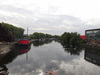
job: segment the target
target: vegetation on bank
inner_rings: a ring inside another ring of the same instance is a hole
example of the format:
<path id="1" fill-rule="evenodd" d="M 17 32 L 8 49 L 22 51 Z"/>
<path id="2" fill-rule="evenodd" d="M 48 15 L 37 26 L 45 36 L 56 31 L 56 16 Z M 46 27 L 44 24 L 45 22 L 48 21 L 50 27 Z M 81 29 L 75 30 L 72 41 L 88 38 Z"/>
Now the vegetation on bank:
<path id="1" fill-rule="evenodd" d="M 39 33 L 40 32 L 36 32 L 34 33 L 29 35 L 30 38 L 33 39 L 40 39 L 49 38 L 53 38 L 53 35 L 49 34 Z"/>
<path id="2" fill-rule="evenodd" d="M 21 38 L 23 36 L 24 30 L 23 28 L 17 27 L 11 24 L 6 23 L 2 22 L 1 24 L 0 22 L 0 41 L 4 41 L 9 42 L 13 41 L 17 38 Z"/>
<path id="3" fill-rule="evenodd" d="M 80 34 L 76 33 L 78 32 L 74 32 L 68 33 L 70 32 L 65 32 L 61 35 L 60 39 L 62 44 L 63 44 L 69 47 L 74 47 L 78 46 L 82 43 L 82 39 L 80 38 Z"/>
<path id="4" fill-rule="evenodd" d="M 76 33 L 78 32 L 74 32 L 68 33 L 70 32 L 64 32 L 61 36 L 55 35 L 46 34 L 37 32 L 34 33 L 28 36 L 32 39 L 38 39 L 51 38 L 55 38 L 59 40 L 60 40 L 61 43 L 70 47 L 73 47 L 81 45 L 79 44 L 83 42 L 84 41 L 80 38 L 80 34 Z"/>

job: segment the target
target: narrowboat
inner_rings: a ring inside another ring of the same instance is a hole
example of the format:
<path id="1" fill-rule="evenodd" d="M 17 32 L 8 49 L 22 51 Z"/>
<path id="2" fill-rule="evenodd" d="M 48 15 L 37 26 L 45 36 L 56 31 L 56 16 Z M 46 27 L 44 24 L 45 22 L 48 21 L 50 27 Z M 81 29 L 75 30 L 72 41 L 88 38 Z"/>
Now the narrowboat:
<path id="1" fill-rule="evenodd" d="M 18 45 L 27 45 L 31 42 L 30 41 L 29 39 L 21 39 L 19 40 L 18 41 Z"/>
<path id="2" fill-rule="evenodd" d="M 30 44 L 30 40 L 32 39 L 28 38 L 28 27 L 27 30 L 27 34 L 24 34 L 23 37 L 25 38 L 18 40 L 18 45 L 29 45 Z"/>

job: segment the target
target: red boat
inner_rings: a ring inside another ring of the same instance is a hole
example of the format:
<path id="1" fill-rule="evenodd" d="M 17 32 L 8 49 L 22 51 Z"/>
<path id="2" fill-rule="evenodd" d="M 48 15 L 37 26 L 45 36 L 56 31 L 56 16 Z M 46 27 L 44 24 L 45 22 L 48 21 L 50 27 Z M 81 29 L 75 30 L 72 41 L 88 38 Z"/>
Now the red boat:
<path id="1" fill-rule="evenodd" d="M 30 38 L 28 38 L 28 27 L 27 30 L 27 34 L 25 35 L 24 33 L 24 38 L 19 40 L 18 43 L 18 45 L 29 45 L 30 43 Z"/>
<path id="2" fill-rule="evenodd" d="M 18 41 L 18 45 L 28 45 L 30 42 L 30 40 L 28 39 L 21 39 Z"/>

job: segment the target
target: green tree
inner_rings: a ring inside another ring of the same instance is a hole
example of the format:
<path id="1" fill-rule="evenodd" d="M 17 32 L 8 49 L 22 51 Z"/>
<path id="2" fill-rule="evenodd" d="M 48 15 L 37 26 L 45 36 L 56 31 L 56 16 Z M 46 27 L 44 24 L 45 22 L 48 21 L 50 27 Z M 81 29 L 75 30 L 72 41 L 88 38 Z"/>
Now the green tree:
<path id="1" fill-rule="evenodd" d="M 39 33 L 40 32 L 36 32 L 28 36 L 33 39 L 41 39 L 48 38 L 52 38 L 53 36 L 49 34 Z"/>
<path id="2" fill-rule="evenodd" d="M 70 39 L 70 43 L 71 47 L 75 47 L 76 45 L 77 40 L 73 37 Z"/>
<path id="3" fill-rule="evenodd" d="M 65 33 L 61 35 L 61 39 L 64 43 L 69 45 L 69 44 L 71 37 L 70 33 L 69 32 L 65 32 Z"/>
<path id="4" fill-rule="evenodd" d="M 13 35 L 14 35 L 15 38 L 19 38 L 23 37 L 24 29 L 19 27 L 14 26 L 14 25 L 2 22 L 1 25 L 2 23 L 2 25 L 5 29 L 7 31 Z"/>
<path id="5" fill-rule="evenodd" d="M 78 46 L 79 44 L 80 39 L 81 41 L 80 36 L 77 32 L 68 33 L 70 32 L 64 32 L 61 36 L 61 41 L 65 44 L 69 46 L 76 46 L 74 45 Z"/>
<path id="6" fill-rule="evenodd" d="M 13 35 L 7 31 L 5 27 L 4 28 L 0 22 L 0 41 L 5 41 L 10 42 L 15 40 L 13 39 L 15 39 Z"/>

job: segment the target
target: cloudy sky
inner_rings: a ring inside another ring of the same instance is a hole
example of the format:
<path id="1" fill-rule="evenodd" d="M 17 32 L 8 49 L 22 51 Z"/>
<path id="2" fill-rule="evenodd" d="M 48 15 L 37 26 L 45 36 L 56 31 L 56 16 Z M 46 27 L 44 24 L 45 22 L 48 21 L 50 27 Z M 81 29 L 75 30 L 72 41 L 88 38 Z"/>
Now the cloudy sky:
<path id="1" fill-rule="evenodd" d="M 4 22 L 15 25 L 16 26 L 21 27 L 25 29 L 29 28 L 29 34 L 36 32 L 41 32 L 45 33 L 61 35 L 62 34 L 65 32 L 77 32 L 82 35 L 84 35 L 84 32 L 87 28 L 88 29 L 100 28 L 100 1 L 98 0 L 0 0 L 0 22 Z"/>

